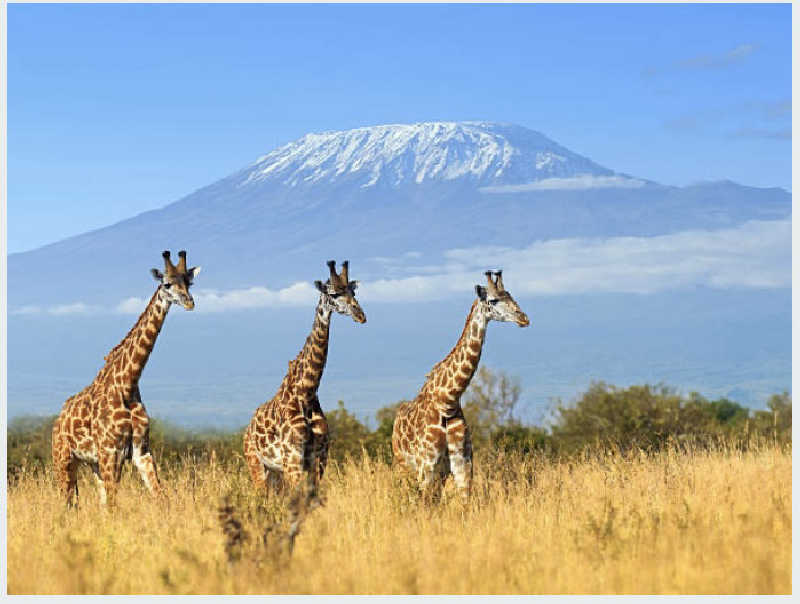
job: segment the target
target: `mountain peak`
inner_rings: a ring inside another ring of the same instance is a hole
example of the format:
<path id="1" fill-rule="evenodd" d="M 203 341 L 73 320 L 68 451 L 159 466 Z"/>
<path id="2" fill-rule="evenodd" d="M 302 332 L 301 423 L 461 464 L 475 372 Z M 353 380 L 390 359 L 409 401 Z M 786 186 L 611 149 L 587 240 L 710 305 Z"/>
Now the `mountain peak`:
<path id="1" fill-rule="evenodd" d="M 547 178 L 583 175 L 606 176 L 614 173 L 584 157 L 574 153 L 536 131 L 512 124 L 479 121 L 451 122 L 442 121 L 410 124 L 390 124 L 356 128 L 351 130 L 310 133 L 263 156 L 239 175 L 241 186 L 271 183 L 295 187 L 347 183 L 366 188 L 381 185 L 396 186 L 442 181 L 464 180 L 478 186 L 524 184 Z"/>

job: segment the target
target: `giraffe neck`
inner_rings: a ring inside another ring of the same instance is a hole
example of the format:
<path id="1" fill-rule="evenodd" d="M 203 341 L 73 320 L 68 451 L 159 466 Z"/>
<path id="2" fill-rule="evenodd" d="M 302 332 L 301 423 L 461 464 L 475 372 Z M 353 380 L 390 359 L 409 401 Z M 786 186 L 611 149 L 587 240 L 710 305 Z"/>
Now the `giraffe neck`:
<path id="1" fill-rule="evenodd" d="M 488 318 L 480 302 L 476 300 L 472 305 L 460 338 L 450 353 L 432 369 L 422 390 L 433 396 L 428 397 L 442 414 L 450 416 L 456 411 L 460 403 L 460 398 L 468 386 L 478 366 L 480 359 L 484 342 Z"/>
<path id="2" fill-rule="evenodd" d="M 127 399 L 137 384 L 143 370 L 153 349 L 155 342 L 162 327 L 171 303 L 159 287 L 153 295 L 144 311 L 123 340 L 105 357 L 106 363 L 105 368 L 111 371 L 109 378 L 120 391 L 123 399 Z"/>
<path id="3" fill-rule="evenodd" d="M 301 395 L 301 399 L 305 405 L 310 402 L 316 395 L 322 376 L 327 359 L 330 324 L 332 311 L 324 305 L 320 299 L 315 312 L 315 318 L 311 332 L 307 338 L 304 346 L 294 361 L 297 369 L 294 387 Z"/>

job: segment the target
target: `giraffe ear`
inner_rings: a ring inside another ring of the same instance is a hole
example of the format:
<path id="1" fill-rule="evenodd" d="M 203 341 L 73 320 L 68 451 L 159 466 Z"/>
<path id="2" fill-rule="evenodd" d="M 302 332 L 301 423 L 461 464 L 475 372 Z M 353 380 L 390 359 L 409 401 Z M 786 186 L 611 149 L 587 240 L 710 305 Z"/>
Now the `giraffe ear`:
<path id="1" fill-rule="evenodd" d="M 157 269 L 154 268 L 150 271 L 153 277 L 157 282 L 161 283 L 163 279 L 163 274 Z"/>
<path id="2" fill-rule="evenodd" d="M 354 281 L 350 281 L 348 285 L 350 289 L 354 292 L 358 287 L 360 283 L 358 280 L 352 280 Z"/>
<path id="3" fill-rule="evenodd" d="M 315 280 L 314 283 L 317 289 L 322 293 L 327 293 L 327 289 L 325 288 L 323 283 L 319 280 Z"/>
<path id="4" fill-rule="evenodd" d="M 478 297 L 481 301 L 485 301 L 487 296 L 487 289 L 484 287 L 480 285 L 476 285 L 475 287 L 476 293 Z"/>
<path id="5" fill-rule="evenodd" d="M 189 283 L 193 282 L 194 278 L 201 272 L 202 267 L 200 266 L 196 266 L 191 268 L 187 271 L 187 274 L 189 278 Z"/>

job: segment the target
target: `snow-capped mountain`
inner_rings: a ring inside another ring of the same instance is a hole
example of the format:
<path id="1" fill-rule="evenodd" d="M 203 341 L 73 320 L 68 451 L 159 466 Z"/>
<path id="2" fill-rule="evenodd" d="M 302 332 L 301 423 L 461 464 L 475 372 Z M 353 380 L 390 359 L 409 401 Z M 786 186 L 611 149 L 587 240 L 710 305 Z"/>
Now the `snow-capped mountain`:
<path id="1" fill-rule="evenodd" d="M 316 184 L 345 182 L 365 188 L 382 184 L 395 187 L 403 185 L 442 181 L 465 180 L 479 185 L 518 184 L 536 181 L 546 178 L 575 176 L 581 174 L 604 176 L 613 172 L 559 145 L 540 133 L 518 126 L 485 122 L 426 122 L 428 123 L 383 125 L 336 132 L 308 134 L 263 156 L 241 175 L 241 185 L 265 181 L 275 182 L 292 187 Z"/>
<path id="2" fill-rule="evenodd" d="M 534 321 L 533 331 L 496 328 L 481 362 L 523 377 L 529 402 L 543 408 L 551 396 L 571 397 L 595 378 L 618 384 L 664 381 L 708 394 L 744 393 L 740 401 L 763 404 L 764 396 L 786 386 L 791 377 L 790 290 L 741 291 L 683 287 L 662 296 L 598 295 L 524 298 L 524 282 L 565 283 L 559 267 L 579 256 L 586 266 L 570 277 L 603 282 L 594 267 L 621 269 L 617 283 L 633 274 L 671 272 L 669 262 L 703 268 L 708 250 L 696 245 L 684 255 L 685 245 L 697 239 L 686 231 L 732 232 L 749 221 L 784 219 L 791 215 L 791 195 L 783 190 L 746 187 L 727 181 L 675 188 L 607 169 L 526 127 L 479 122 L 432 122 L 310 134 L 270 152 L 232 174 L 163 207 L 99 229 L 8 258 L 9 413 L 56 413 L 63 399 L 79 390 L 130 326 L 136 313 L 155 287 L 148 269 L 162 266 L 161 251 L 187 249 L 189 262 L 204 267 L 195 286 L 199 310 L 217 302 L 233 312 L 173 312 L 145 378 L 149 412 L 181 421 L 242 424 L 277 385 L 310 326 L 313 280 L 327 278 L 326 259 L 350 260 L 351 276 L 363 282 L 362 301 L 381 289 L 381 302 L 367 302 L 368 327 L 337 319 L 335 351 L 329 358 L 320 396 L 326 411 L 340 398 L 363 416 L 381 406 L 413 395 L 426 371 L 449 350 L 460 330 L 474 290 L 451 276 L 474 271 L 476 284 L 494 249 L 526 271 L 504 264 L 506 280 Z M 252 297 L 293 296 L 310 291 L 298 304 L 239 313 Z M 448 288 L 454 297 L 412 304 L 406 294 L 422 287 L 436 295 Z M 770 281 L 746 257 L 751 247 L 743 244 L 741 272 L 755 282 Z M 662 262 L 654 267 L 640 248 L 662 248 Z"/>
<path id="3" fill-rule="evenodd" d="M 783 218 L 791 213 L 791 195 L 780 189 L 755 189 L 724 181 L 682 188 L 665 186 L 609 170 L 532 130 L 520 126 L 483 122 L 433 122 L 407 125 L 385 125 L 338 132 L 310 134 L 270 152 L 235 173 L 162 208 L 25 253 L 13 254 L 8 259 L 9 307 L 47 303 L 56 291 L 60 301 L 92 299 L 101 303 L 141 294 L 149 269 L 164 249 L 188 249 L 191 261 L 202 264 L 204 287 L 238 288 L 261 284 L 280 287 L 317 278 L 320 264 L 330 258 L 350 258 L 362 279 L 383 279 L 386 267 L 370 259 L 397 256 L 412 252 L 427 260 L 448 249 L 482 246 L 528 246 L 532 241 L 571 237 L 630 235 L 649 236 L 696 228 L 725 228 L 753 219 Z M 97 258 L 112 258 L 116 266 L 97 280 Z"/>

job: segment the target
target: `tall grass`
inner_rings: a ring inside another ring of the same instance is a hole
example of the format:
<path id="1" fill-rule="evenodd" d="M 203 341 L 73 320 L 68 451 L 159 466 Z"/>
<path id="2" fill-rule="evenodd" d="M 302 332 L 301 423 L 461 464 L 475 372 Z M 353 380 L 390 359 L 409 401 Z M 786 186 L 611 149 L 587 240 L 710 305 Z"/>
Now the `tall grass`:
<path id="1" fill-rule="evenodd" d="M 324 505 L 307 514 L 290 556 L 286 547 L 287 500 L 255 494 L 240 456 L 218 462 L 213 455 L 200 461 L 188 456 L 159 468 L 168 495 L 164 503 L 152 499 L 127 465 L 115 510 L 101 509 L 89 472 L 83 470 L 79 479 L 81 502 L 77 510 L 66 510 L 57 493 L 49 469 L 35 474 L 22 471 L 8 491 L 8 591 L 12 594 L 130 593 L 135 594 L 389 593 L 507 594 L 710 593 L 791 593 L 791 448 L 766 444 L 746 450 L 722 444 L 712 448 L 679 451 L 673 447 L 656 453 L 604 451 L 557 461 L 541 456 L 484 454 L 476 460 L 472 502 L 464 508 L 449 481 L 440 505 L 426 505 L 413 486 L 384 464 L 366 457 L 330 465 L 320 490 Z"/>

